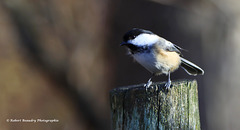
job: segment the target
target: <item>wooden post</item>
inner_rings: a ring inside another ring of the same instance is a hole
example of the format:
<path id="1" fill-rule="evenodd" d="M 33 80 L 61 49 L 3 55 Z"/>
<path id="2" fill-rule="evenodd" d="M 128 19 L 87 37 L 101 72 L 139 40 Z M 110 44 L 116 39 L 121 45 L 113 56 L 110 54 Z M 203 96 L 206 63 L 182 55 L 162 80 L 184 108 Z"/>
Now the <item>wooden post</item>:
<path id="1" fill-rule="evenodd" d="M 150 88 L 146 90 L 143 84 L 124 87 L 117 88 L 113 89 L 110 93 L 111 110 L 112 118 L 112 129 L 117 130 L 154 130 L 177 129 L 189 129 L 200 130 L 200 123 L 198 101 L 198 97 L 197 84 L 196 80 L 183 80 L 173 82 L 170 90 L 166 90 L 163 83 L 157 83 L 153 84 Z"/>

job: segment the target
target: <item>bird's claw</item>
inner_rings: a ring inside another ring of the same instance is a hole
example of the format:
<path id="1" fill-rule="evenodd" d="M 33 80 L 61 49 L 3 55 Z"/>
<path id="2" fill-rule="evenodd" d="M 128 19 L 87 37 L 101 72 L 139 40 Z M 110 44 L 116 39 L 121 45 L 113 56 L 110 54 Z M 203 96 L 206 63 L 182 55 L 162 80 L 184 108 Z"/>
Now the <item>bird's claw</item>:
<path id="1" fill-rule="evenodd" d="M 144 83 L 144 88 L 145 86 L 147 90 L 152 84 L 152 81 L 148 81 L 145 85 Z"/>
<path id="2" fill-rule="evenodd" d="M 171 81 L 168 81 L 165 85 L 166 89 L 170 89 L 171 83 Z"/>

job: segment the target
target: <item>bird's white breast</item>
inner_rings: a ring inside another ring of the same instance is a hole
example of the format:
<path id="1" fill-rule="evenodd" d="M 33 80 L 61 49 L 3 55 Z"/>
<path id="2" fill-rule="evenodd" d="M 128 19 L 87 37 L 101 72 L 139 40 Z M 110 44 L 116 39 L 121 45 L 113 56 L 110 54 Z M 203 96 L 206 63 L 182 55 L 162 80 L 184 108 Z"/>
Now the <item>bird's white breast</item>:
<path id="1" fill-rule="evenodd" d="M 137 53 L 132 55 L 136 61 L 144 67 L 149 71 L 152 73 L 154 73 L 154 72 L 158 70 L 156 70 L 157 68 L 155 66 L 156 60 L 153 53 Z"/>

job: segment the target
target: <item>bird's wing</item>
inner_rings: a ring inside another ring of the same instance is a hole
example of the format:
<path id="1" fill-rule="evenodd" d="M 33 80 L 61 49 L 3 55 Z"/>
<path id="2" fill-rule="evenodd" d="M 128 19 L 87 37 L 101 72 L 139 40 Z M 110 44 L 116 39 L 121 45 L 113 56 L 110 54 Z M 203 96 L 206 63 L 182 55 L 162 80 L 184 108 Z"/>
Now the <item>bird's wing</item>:
<path id="1" fill-rule="evenodd" d="M 161 48 L 167 51 L 174 52 L 178 53 L 180 56 L 183 56 L 181 52 L 181 50 L 186 50 L 184 49 L 183 49 L 180 47 L 165 39 L 161 37 L 160 38 L 158 44 Z"/>
<path id="2" fill-rule="evenodd" d="M 186 52 L 186 50 L 172 43 L 176 49 L 177 48 L 180 52 L 180 50 L 185 50 Z"/>
<path id="3" fill-rule="evenodd" d="M 173 52 L 177 52 L 181 57 L 182 55 L 181 51 L 182 49 L 182 48 L 174 44 L 169 41 L 166 40 L 165 43 L 166 43 L 166 47 L 165 50 Z"/>

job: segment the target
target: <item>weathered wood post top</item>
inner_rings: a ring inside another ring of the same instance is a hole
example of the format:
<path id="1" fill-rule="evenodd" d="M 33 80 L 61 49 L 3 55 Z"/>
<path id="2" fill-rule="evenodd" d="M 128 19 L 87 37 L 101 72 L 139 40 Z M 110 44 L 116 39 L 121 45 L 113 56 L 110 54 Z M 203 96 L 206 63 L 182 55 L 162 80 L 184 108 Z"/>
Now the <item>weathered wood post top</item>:
<path id="1" fill-rule="evenodd" d="M 110 93 L 111 110 L 112 118 L 112 129 L 121 130 L 125 129 L 126 130 L 150 130 L 181 129 L 190 129 L 196 130 L 200 129 L 200 121 L 199 114 L 198 97 L 197 84 L 196 80 L 183 80 L 179 81 L 174 81 L 171 88 L 169 90 L 165 89 L 164 84 L 166 83 L 154 83 L 151 87 L 146 90 L 143 84 L 123 87 L 113 89 Z"/>

